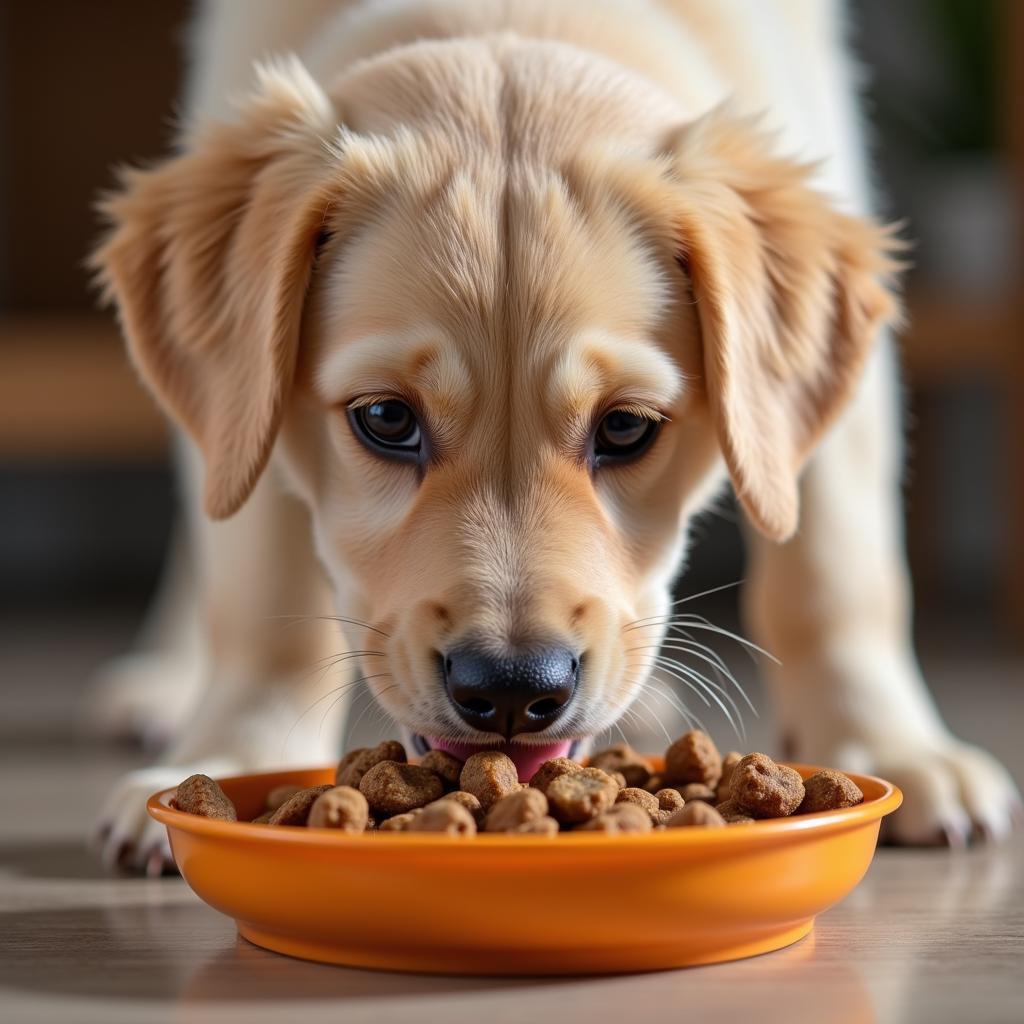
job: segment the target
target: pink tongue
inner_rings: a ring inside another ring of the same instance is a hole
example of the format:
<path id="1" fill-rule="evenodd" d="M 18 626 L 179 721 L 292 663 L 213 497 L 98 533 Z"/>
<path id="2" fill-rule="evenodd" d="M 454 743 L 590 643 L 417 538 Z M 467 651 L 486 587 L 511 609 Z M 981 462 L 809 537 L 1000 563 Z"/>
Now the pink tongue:
<path id="1" fill-rule="evenodd" d="M 572 743 L 571 739 L 540 745 L 530 745 L 519 743 L 512 743 L 490 746 L 481 744 L 463 743 L 433 738 L 427 738 L 432 748 L 445 751 L 464 761 L 473 754 L 488 750 L 495 750 L 504 753 L 513 760 L 517 767 L 520 781 L 526 782 L 534 775 L 542 763 L 553 758 L 568 756 Z"/>

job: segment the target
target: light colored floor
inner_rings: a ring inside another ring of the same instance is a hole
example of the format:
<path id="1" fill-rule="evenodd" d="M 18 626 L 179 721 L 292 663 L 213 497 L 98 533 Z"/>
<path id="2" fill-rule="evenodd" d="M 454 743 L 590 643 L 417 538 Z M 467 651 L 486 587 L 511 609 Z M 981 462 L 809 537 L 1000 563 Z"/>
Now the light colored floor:
<path id="1" fill-rule="evenodd" d="M 147 880 L 106 876 L 82 846 L 82 837 L 104 788 L 122 771 L 141 762 L 139 754 L 77 744 L 68 739 L 76 686 L 91 660 L 120 644 L 124 627 L 101 618 L 63 625 L 25 620 L 0 626 L 0 1006 L 0 1020 L 82 1022 L 244 1021 L 250 1022 L 387 1021 L 589 1022 L 628 1018 L 776 1022 L 1015 1022 L 1024 1020 L 1024 836 L 1000 848 L 957 852 L 880 850 L 865 881 L 846 901 L 823 916 L 811 937 L 786 950 L 734 964 L 649 975 L 593 979 L 465 979 L 386 974 L 314 965 L 266 953 L 236 938 L 232 923 L 199 902 L 179 879 Z M 946 715 L 963 736 L 986 743 L 1024 778 L 1024 664 L 1018 655 L 995 651 L 984 636 L 945 630 L 926 648 L 926 664 Z M 768 734 L 764 723 L 756 727 L 752 745 Z"/>

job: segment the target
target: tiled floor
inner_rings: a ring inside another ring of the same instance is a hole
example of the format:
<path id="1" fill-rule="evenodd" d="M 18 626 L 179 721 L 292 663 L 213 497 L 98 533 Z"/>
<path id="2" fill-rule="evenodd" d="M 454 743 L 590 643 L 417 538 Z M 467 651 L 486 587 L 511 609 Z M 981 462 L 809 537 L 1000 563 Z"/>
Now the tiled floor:
<path id="1" fill-rule="evenodd" d="M 621 978 L 518 980 L 441 978 L 368 972 L 308 964 L 261 951 L 236 938 L 232 923 L 198 901 L 179 879 L 147 880 L 106 876 L 83 847 L 82 838 L 104 789 L 120 772 L 141 762 L 138 753 L 75 743 L 71 738 L 76 692 L 91 662 L 122 644 L 128 624 L 120 617 L 90 616 L 7 619 L 0 629 L 0 995 L 0 1021 L 145 1022 L 152 1021 L 436 1021 L 599 1021 L 634 1017 L 696 1020 L 819 1021 L 1018 1022 L 1024 1012 L 1024 842 L 962 852 L 880 850 L 866 879 L 850 898 L 821 918 L 812 936 L 787 950 L 735 964 Z M 995 649 L 983 633 L 943 630 L 925 648 L 925 661 L 947 717 L 963 736 L 985 743 L 1024 779 L 1024 659 Z M 766 723 L 758 723 L 751 744 L 767 734 Z"/>

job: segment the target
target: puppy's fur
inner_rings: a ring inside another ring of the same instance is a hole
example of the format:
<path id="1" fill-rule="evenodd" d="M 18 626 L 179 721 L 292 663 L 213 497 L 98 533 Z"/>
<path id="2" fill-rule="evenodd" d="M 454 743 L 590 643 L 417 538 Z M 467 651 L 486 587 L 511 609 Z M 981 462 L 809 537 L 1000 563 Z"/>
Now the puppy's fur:
<path id="1" fill-rule="evenodd" d="M 786 666 L 779 676 L 782 724 L 802 759 L 887 773 L 909 790 L 903 839 L 962 838 L 972 821 L 1005 832 L 1014 790 L 997 764 L 948 735 L 926 697 L 907 639 L 906 579 L 899 548 L 898 467 L 891 359 L 878 338 L 898 314 L 887 280 L 894 267 L 892 235 L 864 216 L 861 157 L 834 9 L 820 0 L 647 2 L 640 0 L 395 0 L 383 3 L 212 4 L 203 16 L 190 126 L 178 156 L 149 171 L 129 173 L 104 207 L 113 227 L 94 259 L 142 377 L 202 455 L 202 504 L 222 524 L 205 547 L 210 688 L 166 760 L 171 780 L 214 759 L 239 769 L 332 755 L 308 737 L 289 755 L 272 739 L 310 696 L 297 679 L 310 660 L 295 642 L 270 637 L 261 613 L 307 611 L 313 590 L 312 545 L 327 570 L 338 614 L 360 621 L 348 630 L 376 700 L 413 733 L 489 742 L 457 718 L 437 679 L 436 654 L 469 637 L 503 651 L 555 636 L 582 654 L 584 669 L 572 713 L 533 740 L 591 736 L 615 723 L 641 691 L 667 626 L 671 584 L 685 555 L 688 522 L 730 480 L 755 530 L 752 621 Z M 432 454 L 425 472 L 374 456 L 354 438 L 345 410 L 384 396 L 407 400 L 430 433 Z M 637 462 L 592 470 L 584 453 L 594 423 L 616 406 L 665 420 L 654 446 Z M 132 843 L 137 862 L 156 862 L 136 806 L 153 773 L 123 785 L 108 807 L 110 851 Z M 288 50 L 303 55 L 263 63 L 253 92 L 229 115 L 221 106 L 253 57 Z M 282 495 L 282 483 L 301 498 L 310 522 Z"/>

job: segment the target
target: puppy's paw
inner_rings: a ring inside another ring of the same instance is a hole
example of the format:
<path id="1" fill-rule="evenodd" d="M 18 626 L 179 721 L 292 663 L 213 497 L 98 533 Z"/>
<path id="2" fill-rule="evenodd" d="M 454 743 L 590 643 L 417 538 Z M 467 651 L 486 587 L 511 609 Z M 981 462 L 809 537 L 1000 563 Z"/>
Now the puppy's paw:
<path id="1" fill-rule="evenodd" d="M 241 766 L 227 761 L 211 761 L 185 766 L 156 766 L 131 772 L 122 778 L 109 795 L 97 819 L 92 836 L 92 844 L 107 867 L 155 876 L 176 871 L 165 828 L 147 815 L 146 802 L 149 796 L 156 791 L 174 786 L 192 774 L 226 775 L 238 771 Z"/>
<path id="2" fill-rule="evenodd" d="M 962 847 L 969 841 L 992 841 L 1005 839 L 1021 816 L 1021 797 L 1006 770 L 988 753 L 947 734 L 924 741 L 916 737 L 903 740 L 898 735 L 879 738 L 848 737 L 843 744 L 800 744 L 800 760 L 875 774 L 892 782 L 902 790 L 905 800 L 898 811 L 882 823 L 884 840 L 902 845 Z"/>
<path id="3" fill-rule="evenodd" d="M 919 749 L 886 749 L 875 751 L 874 761 L 876 773 L 895 783 L 904 792 L 904 805 L 887 823 L 885 839 L 899 844 L 964 846 L 969 840 L 998 841 L 1004 839 L 1021 819 L 1022 807 L 1020 794 L 1006 770 L 988 752 L 951 738 L 939 746 Z"/>
<path id="4" fill-rule="evenodd" d="M 80 730 L 86 737 L 103 740 L 130 740 L 151 748 L 162 746 L 176 735 L 192 710 L 201 690 L 200 666 L 184 657 L 159 653 L 133 653 L 116 658 L 102 665 L 85 693 L 79 718 Z"/>

